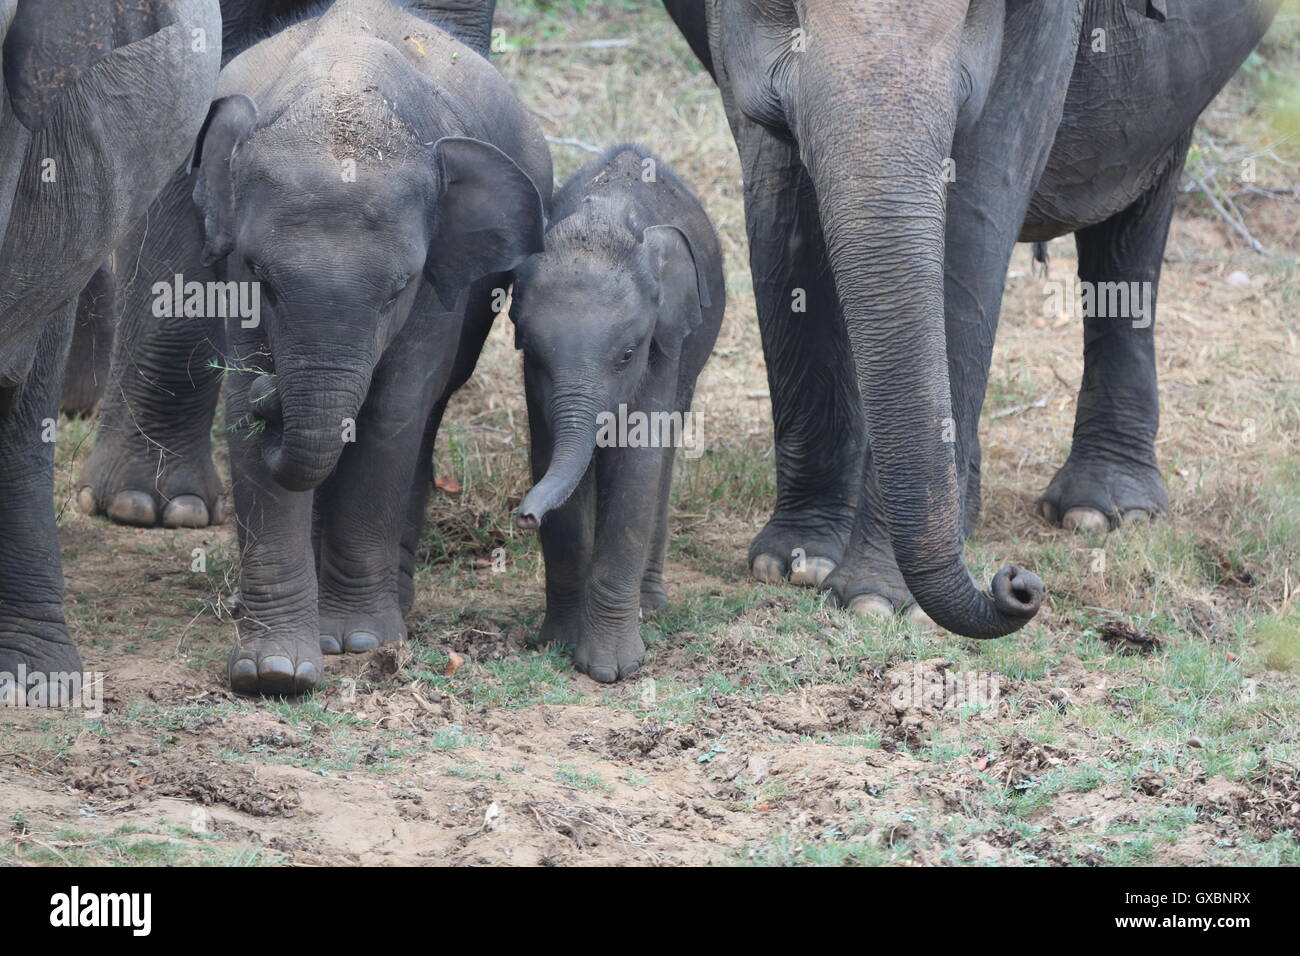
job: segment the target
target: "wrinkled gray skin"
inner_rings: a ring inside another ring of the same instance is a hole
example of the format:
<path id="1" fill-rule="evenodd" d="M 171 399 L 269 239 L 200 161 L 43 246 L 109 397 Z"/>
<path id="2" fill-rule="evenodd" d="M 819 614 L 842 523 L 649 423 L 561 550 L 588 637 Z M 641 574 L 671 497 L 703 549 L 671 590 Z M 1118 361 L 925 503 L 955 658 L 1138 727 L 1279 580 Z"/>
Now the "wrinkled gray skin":
<path id="1" fill-rule="evenodd" d="M 116 278 L 110 261 L 102 265 L 79 295 L 72 339 L 65 367 L 60 405 L 62 411 L 72 417 L 90 417 L 94 412 L 106 388 L 115 324 Z"/>
<path id="2" fill-rule="evenodd" d="M 520 266 L 511 312 L 524 361 L 535 485 L 519 505 L 520 527 L 540 529 L 546 569 L 547 612 L 537 643 L 571 647 L 577 668 L 598 681 L 611 682 L 637 671 L 645 651 L 639 632 L 639 612 L 657 610 L 668 603 L 663 578 L 674 447 L 597 447 L 601 414 L 688 413 L 697 377 L 711 353 L 723 317 L 725 292 L 720 247 L 708 217 L 687 186 L 642 147 L 617 146 L 579 171 L 557 195 L 543 253 Z M 653 182 L 642 181 L 646 169 L 653 170 Z"/>
<path id="3" fill-rule="evenodd" d="M 117 523 L 142 526 L 203 527 L 224 520 L 221 485 L 212 461 L 211 430 L 222 374 L 211 366 L 222 349 L 224 330 L 219 319 L 157 318 L 152 314 L 154 283 L 180 273 L 195 281 L 210 281 L 216 273 L 198 262 L 204 241 L 202 220 L 191 199 L 196 177 L 187 165 L 175 175 L 146 217 L 121 245 L 117 256 L 123 285 L 118 294 L 120 319 L 96 440 L 78 478 L 78 505 L 87 514 L 102 514 Z M 321 5 L 320 0 L 221 0 L 224 32 L 224 63 Z M 437 24 L 482 55 L 488 54 L 495 0 L 408 0 L 406 7 Z"/>
<path id="4" fill-rule="evenodd" d="M 405 637 L 403 618 L 412 598 L 411 559 L 422 522 L 432 446 L 444 401 L 469 375 L 493 316 L 493 294 L 516 264 L 541 249 L 552 171 L 544 139 L 495 67 L 449 35 L 387 0 L 340 0 L 251 48 L 226 67 L 199 147 L 195 200 L 204 216 L 203 264 L 219 266 L 226 280 L 260 283 L 262 321 L 253 329 L 234 318 L 227 325 L 229 447 L 241 554 L 239 646 L 230 654 L 230 686 L 239 693 L 294 694 L 311 690 L 323 675 L 322 653 L 361 652 Z"/>
<path id="5" fill-rule="evenodd" d="M 64 365 L 81 294 L 117 244 L 189 152 L 215 87 L 220 57 L 220 19 L 216 0 L 134 0 L 130 5 L 104 0 L 0 0 L 0 56 L 4 90 L 0 91 L 0 674 L 15 674 L 20 664 L 33 674 L 80 671 L 79 658 L 69 639 L 62 608 L 63 584 L 52 499 L 54 443 L 42 440 L 46 419 L 57 419 Z M 195 49 L 196 30 L 203 31 L 203 50 Z"/>
<path id="6" fill-rule="evenodd" d="M 978 517 L 980 457 L 977 430 L 1007 268 L 1014 243 L 1075 234 L 1082 280 L 1157 283 L 1175 192 L 1195 120 L 1264 34 L 1278 0 L 785 0 L 666 0 L 667 7 L 717 80 L 741 156 L 752 267 L 775 419 L 778 494 L 774 515 L 750 547 L 755 576 L 830 588 L 842 604 L 862 613 L 887 613 L 916 604 L 940 626 L 965 636 L 993 638 L 1022 628 L 1041 605 L 1042 584 L 1032 573 L 1003 568 L 984 592 L 965 568 L 962 546 Z M 1085 319 L 1085 363 L 1071 454 L 1040 500 L 1052 522 L 1100 527 L 1161 511 L 1167 502 L 1154 455 L 1158 413 L 1152 324 L 1122 316 Z M 790 310 L 796 289 L 806 293 L 806 314 Z M 1095 30 L 1105 30 L 1107 52 L 1092 51 Z M 948 157 L 955 161 L 955 182 L 944 176 Z"/>

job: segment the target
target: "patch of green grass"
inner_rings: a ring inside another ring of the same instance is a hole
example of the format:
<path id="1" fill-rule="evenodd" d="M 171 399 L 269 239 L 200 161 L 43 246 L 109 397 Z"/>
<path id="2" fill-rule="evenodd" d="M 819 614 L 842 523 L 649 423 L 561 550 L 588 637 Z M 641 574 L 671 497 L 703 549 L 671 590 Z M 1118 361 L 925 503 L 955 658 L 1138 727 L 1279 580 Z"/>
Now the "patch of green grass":
<path id="1" fill-rule="evenodd" d="M 581 771 L 569 764 L 557 764 L 554 768 L 554 774 L 557 781 L 566 786 L 579 791 L 591 793 L 593 792 L 606 793 L 612 792 L 613 788 L 602 779 L 598 773 Z"/>
<path id="2" fill-rule="evenodd" d="M 573 667 L 567 657 L 558 651 L 531 651 L 499 660 L 466 663 L 452 676 L 445 676 L 446 657 L 426 645 L 413 644 L 416 660 L 412 669 L 415 676 L 427 682 L 431 688 L 448 695 L 477 710 L 489 708 L 520 708 L 545 704 L 572 704 L 584 699 L 572 682 Z"/>
<path id="3" fill-rule="evenodd" d="M 791 833 L 779 833 L 764 841 L 753 841 L 746 844 L 733 855 L 736 863 L 753 866 L 882 866 L 908 861 L 912 854 L 912 845 L 906 840 L 883 846 L 863 836 L 846 836 L 838 831 L 832 830 L 813 837 Z"/>

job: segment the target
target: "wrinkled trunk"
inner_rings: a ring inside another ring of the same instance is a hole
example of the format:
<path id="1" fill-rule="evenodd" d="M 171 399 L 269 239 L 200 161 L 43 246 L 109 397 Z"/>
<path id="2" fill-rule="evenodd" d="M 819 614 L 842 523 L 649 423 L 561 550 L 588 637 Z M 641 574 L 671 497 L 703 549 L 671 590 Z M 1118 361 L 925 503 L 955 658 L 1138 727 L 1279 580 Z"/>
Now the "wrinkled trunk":
<path id="1" fill-rule="evenodd" d="M 273 381 L 260 375 L 250 388 L 253 415 L 266 423 L 262 449 L 263 459 L 275 481 L 290 491 L 307 491 L 318 487 L 334 470 L 347 443 L 355 439 L 355 423 L 369 387 L 371 369 L 351 370 L 291 366 L 288 370 L 279 372 Z"/>
<path id="2" fill-rule="evenodd" d="M 1016 568 L 999 571 L 990 594 L 981 590 L 964 565 L 950 388 L 945 342 L 943 282 L 945 211 L 944 159 L 949 155 L 957 113 L 957 60 L 965 3 L 898 4 L 869 0 L 807 0 L 808 60 L 801 63 L 793 126 L 815 186 L 831 264 L 854 355 L 878 485 L 898 566 L 917 603 L 940 626 L 968 637 L 993 638 L 1019 629 L 1038 611 L 1042 585 L 1034 575 Z"/>
<path id="3" fill-rule="evenodd" d="M 560 507 L 574 492 L 590 465 L 596 445 L 598 431 L 597 416 L 599 406 L 588 397 L 560 395 L 553 400 L 548 423 L 552 438 L 551 455 L 546 474 L 528 493 L 519 506 L 518 525 L 525 529 L 537 529 L 548 512 Z"/>

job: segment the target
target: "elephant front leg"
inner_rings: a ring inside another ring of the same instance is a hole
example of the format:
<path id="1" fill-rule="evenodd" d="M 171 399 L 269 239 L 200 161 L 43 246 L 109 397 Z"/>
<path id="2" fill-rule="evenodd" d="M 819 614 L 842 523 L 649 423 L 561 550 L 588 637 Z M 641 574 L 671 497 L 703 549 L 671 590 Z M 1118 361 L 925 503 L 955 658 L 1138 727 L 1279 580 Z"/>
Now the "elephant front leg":
<path id="1" fill-rule="evenodd" d="M 234 425 L 229 440 L 233 495 L 240 549 L 240 595 L 239 642 L 228 658 L 228 676 L 233 691 L 249 695 L 295 695 L 313 690 L 324 677 L 317 622 L 317 578 L 311 544 L 313 492 L 289 492 L 277 484 L 263 461 L 261 442 L 247 424 L 253 420 L 247 390 L 256 373 L 242 372 L 230 376 L 226 416 Z M 256 345 L 241 353 L 238 364 L 257 368 Z"/>
<path id="2" fill-rule="evenodd" d="M 596 519 L 595 468 L 591 465 L 567 501 L 546 515 L 539 530 L 545 569 L 546 608 L 543 622 L 533 644 L 571 650 L 577 646 L 584 627 L 587 587 L 594 544 Z M 536 370 L 526 366 L 526 389 L 530 435 L 530 465 L 534 485 L 541 481 L 551 465 L 554 452 L 554 438 L 548 424 L 548 419 L 537 397 L 542 391 L 531 379 Z"/>
<path id="3" fill-rule="evenodd" d="M 116 257 L 120 312 L 94 446 L 78 478 L 78 505 L 87 514 L 103 514 L 116 523 L 136 526 L 201 527 L 222 522 L 222 485 L 213 465 L 210 434 L 222 376 L 213 366 L 223 335 L 220 319 L 186 317 L 183 300 L 160 303 L 157 289 L 166 287 L 168 300 L 174 295 L 178 275 L 184 284 L 212 282 L 213 270 L 201 266 L 202 222 L 192 200 L 193 178 L 179 172 L 122 244 Z"/>
<path id="4" fill-rule="evenodd" d="M 610 448 L 597 450 L 595 463 L 596 523 L 593 552 L 587 580 L 582 626 L 573 653 L 574 665 L 597 682 L 608 683 L 630 676 L 640 668 L 646 650 L 640 632 L 641 588 L 656 527 L 663 463 L 670 450 L 662 448 Z"/>
<path id="5" fill-rule="evenodd" d="M 407 638 L 399 582 L 402 575 L 402 539 L 409 524 L 414 481 L 436 396 L 442 393 L 449 364 L 437 356 L 432 342 L 448 340 L 446 334 L 428 331 L 428 320 L 415 315 L 390 347 L 373 375 L 370 391 L 355 423 L 339 422 L 347 444 L 333 475 L 320 490 L 319 583 L 320 647 L 326 654 L 359 653 Z"/>
<path id="6" fill-rule="evenodd" d="M 41 337 L 35 362 L 24 383 L 0 391 L 0 430 L 0 683 L 17 679 L 20 665 L 28 675 L 80 673 L 83 666 L 67 631 L 63 610 L 63 584 L 57 526 L 53 506 L 54 427 L 57 420 L 62 373 L 76 309 L 75 300 L 50 322 Z"/>
<path id="7" fill-rule="evenodd" d="M 1080 531 L 1106 530 L 1125 522 L 1143 520 L 1166 509 L 1168 500 L 1154 453 L 1159 417 L 1154 335 L 1156 299 L 1164 249 L 1187 145 L 1184 141 L 1166 174 L 1150 191 L 1130 207 L 1105 222 L 1076 233 L 1082 293 L 1091 296 L 1093 308 L 1084 310 L 1084 366 L 1070 455 L 1039 500 L 1040 511 L 1050 522 Z"/>
<path id="8" fill-rule="evenodd" d="M 864 426 L 842 314 L 830 273 L 814 193 L 795 148 L 742 118 L 735 128 L 745 173 L 745 201 L 751 265 L 774 420 L 777 498 L 773 516 L 751 544 L 748 557 L 752 574 L 760 580 L 818 586 L 842 560 L 857 506 Z"/>

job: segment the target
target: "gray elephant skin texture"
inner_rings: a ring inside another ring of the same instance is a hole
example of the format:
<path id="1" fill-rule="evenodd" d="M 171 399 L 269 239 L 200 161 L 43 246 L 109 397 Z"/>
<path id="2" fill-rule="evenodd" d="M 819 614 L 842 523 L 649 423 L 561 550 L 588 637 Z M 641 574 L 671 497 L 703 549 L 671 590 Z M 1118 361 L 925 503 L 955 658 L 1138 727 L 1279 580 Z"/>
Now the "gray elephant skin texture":
<path id="1" fill-rule="evenodd" d="M 214 91 L 221 59 L 221 20 L 217 0 L 0 0 L 0 65 L 4 88 L 0 96 L 0 680 L 12 694 L 20 674 L 56 682 L 82 669 L 63 614 L 63 580 L 53 502 L 54 424 L 74 325 L 89 326 L 91 342 L 111 329 L 111 285 L 102 267 L 188 154 Z M 77 401 L 94 405 L 94 395 L 81 395 Z"/>
<path id="2" fill-rule="evenodd" d="M 226 66 L 196 151 L 195 201 L 203 216 L 202 266 L 214 268 L 219 279 L 258 289 L 261 317 L 228 319 L 225 366 L 234 508 L 240 545 L 240 640 L 228 663 L 232 688 L 241 693 L 294 694 L 312 690 L 323 676 L 322 653 L 362 652 L 402 638 L 414 590 L 410 578 L 428 490 L 432 446 L 446 398 L 469 376 L 513 267 L 541 248 L 552 174 L 546 141 L 493 65 L 453 36 L 391 0 L 338 0 L 254 45 Z"/>
<path id="3" fill-rule="evenodd" d="M 716 342 L 726 303 L 720 242 L 704 210 L 686 184 L 645 148 L 618 145 L 576 173 L 557 195 L 544 250 L 521 265 L 511 313 L 524 362 L 534 486 L 519 505 L 519 525 L 540 530 L 546 570 L 546 615 L 537 641 L 571 649 L 577 668 L 601 683 L 627 677 L 639 668 L 645 651 L 639 632 L 639 616 L 667 605 L 663 569 L 668 538 L 669 504 L 675 450 L 703 439 L 690 417 L 694 385 Z"/>
<path id="4" fill-rule="evenodd" d="M 1177 185 L 1197 117 L 1263 37 L 1279 0 L 796 0 L 665 0 L 665 5 L 720 89 L 742 162 L 751 265 L 773 405 L 778 486 L 774 514 L 750 546 L 750 567 L 756 578 L 828 588 L 840 604 L 865 615 L 920 609 L 945 630 L 979 639 L 1005 635 L 1023 627 L 1039 610 L 1045 589 L 1037 576 L 1014 565 L 999 570 L 986 591 L 970 576 L 962 552 L 978 518 L 980 495 L 979 423 L 1006 274 L 1014 245 L 1075 234 L 1081 284 L 1142 289 L 1138 302 L 1084 315 L 1084 368 L 1071 451 L 1037 504 L 1047 521 L 1079 529 L 1103 529 L 1158 514 L 1168 504 L 1154 452 L 1159 417 L 1154 342 L 1156 290 Z"/>

